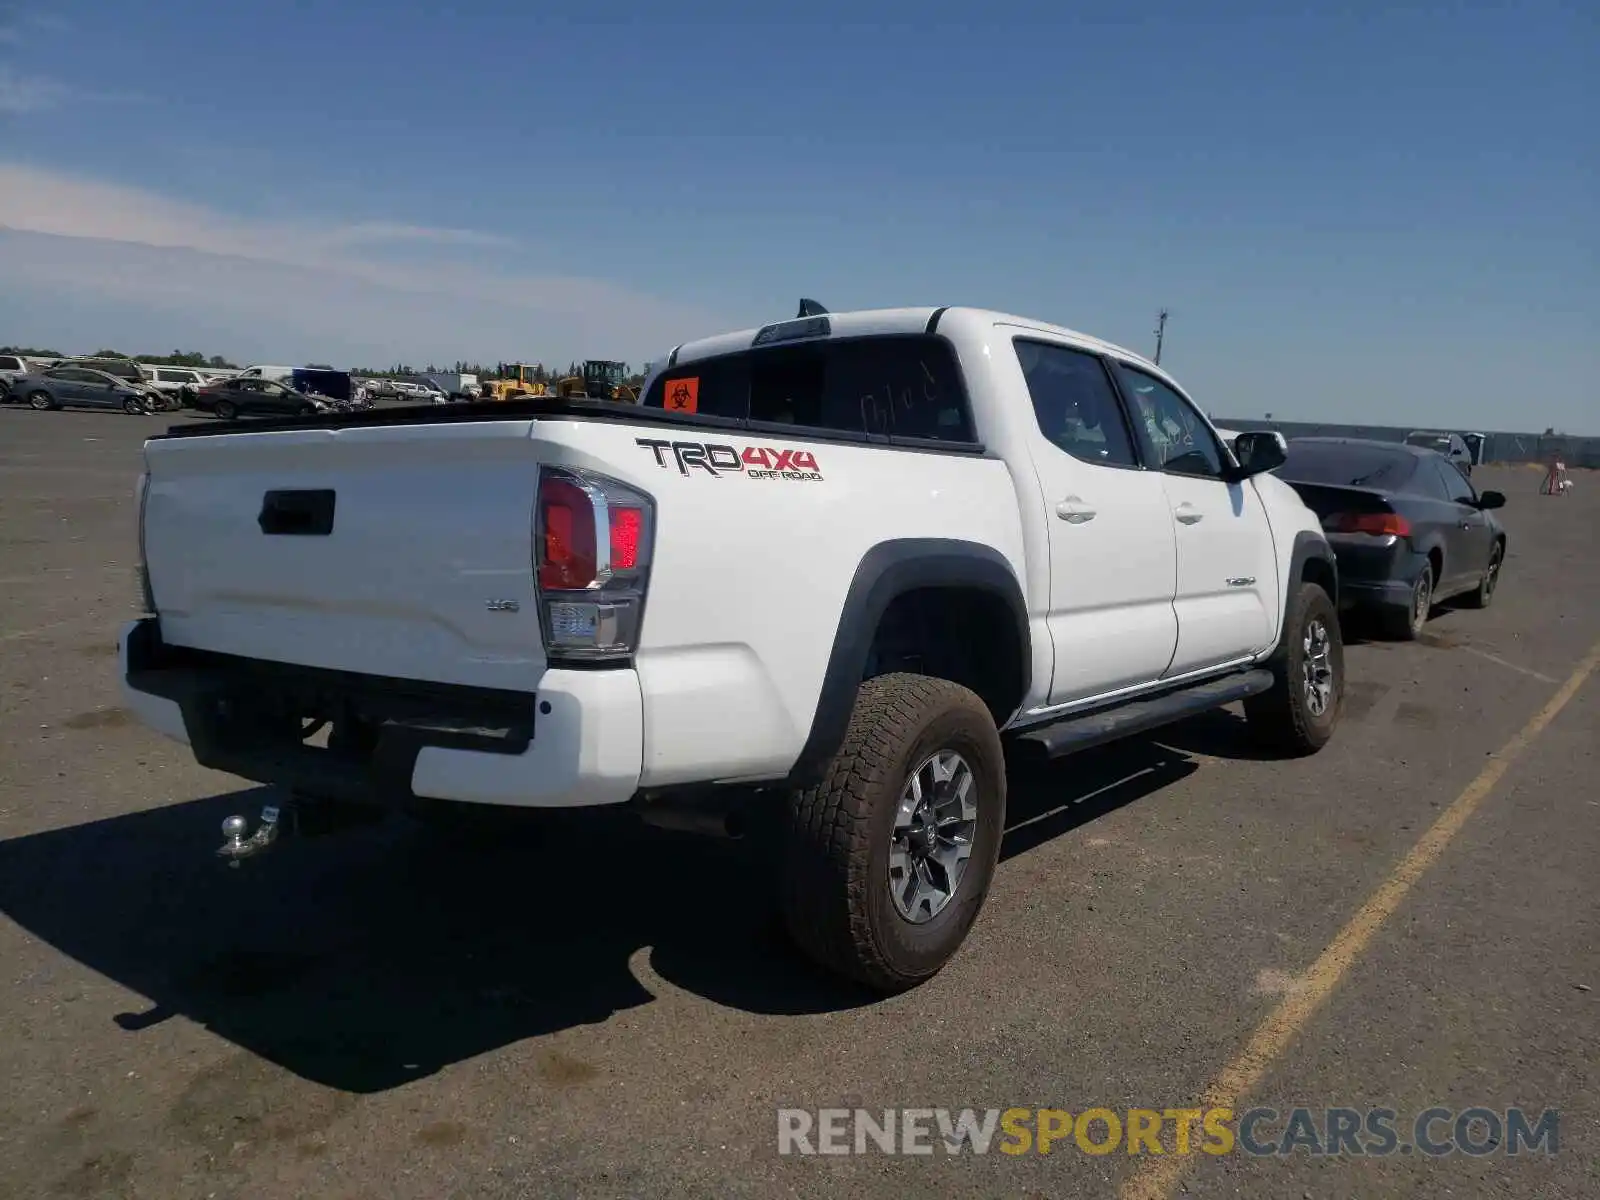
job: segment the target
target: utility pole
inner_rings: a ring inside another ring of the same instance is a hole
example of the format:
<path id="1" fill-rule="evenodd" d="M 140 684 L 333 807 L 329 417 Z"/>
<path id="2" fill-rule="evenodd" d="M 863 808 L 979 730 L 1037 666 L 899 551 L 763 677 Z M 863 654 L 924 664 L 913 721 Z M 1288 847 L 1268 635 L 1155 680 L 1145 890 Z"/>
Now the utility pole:
<path id="1" fill-rule="evenodd" d="M 1161 358 L 1165 327 L 1168 317 L 1168 310 L 1162 308 L 1158 314 L 1158 324 L 1155 331 L 1156 337 L 1156 344 L 1154 362 L 1159 365 Z"/>

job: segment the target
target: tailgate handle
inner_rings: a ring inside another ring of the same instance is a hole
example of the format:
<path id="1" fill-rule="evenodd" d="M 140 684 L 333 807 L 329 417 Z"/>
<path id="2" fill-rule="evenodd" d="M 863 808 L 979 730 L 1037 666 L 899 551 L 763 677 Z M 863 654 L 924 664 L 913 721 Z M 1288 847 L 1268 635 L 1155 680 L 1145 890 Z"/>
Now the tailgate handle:
<path id="1" fill-rule="evenodd" d="M 332 532 L 335 509 L 335 491 L 331 489 L 313 490 L 273 490 L 265 493 L 258 523 L 263 533 L 269 535 L 327 536 Z"/>

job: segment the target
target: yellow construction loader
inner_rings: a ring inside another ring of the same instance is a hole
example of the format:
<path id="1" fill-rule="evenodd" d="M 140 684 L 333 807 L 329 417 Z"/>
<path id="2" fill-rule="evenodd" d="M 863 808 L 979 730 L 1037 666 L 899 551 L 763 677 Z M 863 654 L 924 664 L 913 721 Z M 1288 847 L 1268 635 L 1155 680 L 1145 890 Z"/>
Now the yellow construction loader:
<path id="1" fill-rule="evenodd" d="M 498 378 L 482 381 L 482 400 L 505 400 L 544 396 L 550 394 L 546 383 L 536 377 L 542 373 L 542 368 L 531 364 L 513 363 L 501 363 L 498 370 Z"/>
<path id="2" fill-rule="evenodd" d="M 573 375 L 557 380 L 554 386 L 554 395 L 563 399 L 584 398 L 636 404 L 639 398 L 636 390 L 627 384 L 627 363 L 607 360 L 588 360 L 583 363 L 581 375 Z"/>

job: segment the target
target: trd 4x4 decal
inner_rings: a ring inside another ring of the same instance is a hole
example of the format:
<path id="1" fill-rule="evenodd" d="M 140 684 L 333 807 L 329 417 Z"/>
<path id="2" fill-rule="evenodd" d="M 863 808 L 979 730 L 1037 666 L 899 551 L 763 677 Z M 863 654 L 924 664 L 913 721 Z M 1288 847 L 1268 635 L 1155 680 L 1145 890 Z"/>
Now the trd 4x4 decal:
<path id="1" fill-rule="evenodd" d="M 811 451 L 757 446 L 747 446 L 638 438 L 637 444 L 652 451 L 658 466 L 676 465 L 681 474 L 688 476 L 692 469 L 703 470 L 713 477 L 735 472 L 755 479 L 823 480 L 815 456 Z"/>

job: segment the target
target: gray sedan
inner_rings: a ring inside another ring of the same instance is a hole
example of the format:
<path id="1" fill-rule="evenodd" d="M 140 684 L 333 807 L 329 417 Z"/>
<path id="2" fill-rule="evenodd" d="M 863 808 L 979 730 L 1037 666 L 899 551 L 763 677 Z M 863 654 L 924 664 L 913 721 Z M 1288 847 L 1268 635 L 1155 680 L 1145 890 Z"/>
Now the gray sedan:
<path id="1" fill-rule="evenodd" d="M 133 415 L 149 414 L 152 410 L 152 400 L 143 388 L 101 371 L 81 367 L 62 366 L 16 377 L 11 383 L 11 395 L 37 410 L 59 409 L 64 407 L 115 408 Z"/>

